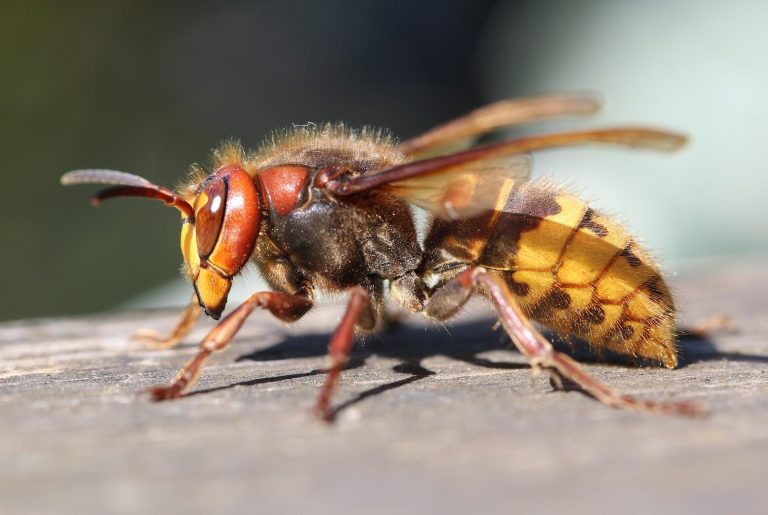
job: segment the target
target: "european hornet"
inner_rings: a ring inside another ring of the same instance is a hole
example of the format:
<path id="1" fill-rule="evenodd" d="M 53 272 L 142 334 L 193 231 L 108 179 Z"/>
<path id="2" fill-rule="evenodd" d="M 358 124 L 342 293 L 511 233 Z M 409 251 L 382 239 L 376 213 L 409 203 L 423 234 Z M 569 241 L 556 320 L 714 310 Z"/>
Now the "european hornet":
<path id="1" fill-rule="evenodd" d="M 316 291 L 348 292 L 347 309 L 329 344 L 330 369 L 315 406 L 320 417 L 330 418 L 333 391 L 350 352 L 355 332 L 375 330 L 387 291 L 399 306 L 439 322 L 453 317 L 474 293 L 490 299 L 507 334 L 536 371 L 547 370 L 556 388 L 569 381 L 609 406 L 654 412 L 692 414 L 698 411 L 693 404 L 646 401 L 620 393 L 589 375 L 571 358 L 555 349 L 530 321 L 536 320 L 564 336 L 577 336 L 599 351 L 605 349 L 672 368 L 677 364 L 674 304 L 657 264 L 621 226 L 572 194 L 546 181 L 530 181 L 530 152 L 555 147 L 598 144 L 662 151 L 677 151 L 685 142 L 685 136 L 660 130 L 632 127 L 541 134 L 472 147 L 477 137 L 502 128 L 549 117 L 590 114 L 600 108 L 595 98 L 574 94 L 554 94 L 494 103 L 398 144 L 388 133 L 368 128 L 353 130 L 341 124 L 299 126 L 274 134 L 255 152 L 245 151 L 239 143 L 228 141 L 213 151 L 210 171 L 194 164 L 186 182 L 175 192 L 134 175 L 110 170 L 78 170 L 63 175 L 62 184 L 98 183 L 115 185 L 94 194 L 94 205 L 113 197 L 144 197 L 160 200 L 182 212 L 181 247 L 187 275 L 196 293 L 171 336 L 144 335 L 157 346 L 173 347 L 190 330 L 202 310 L 215 320 L 222 316 L 233 279 L 252 261 L 273 290 L 255 293 L 233 310 L 204 338 L 196 355 L 182 368 L 171 385 L 151 388 L 155 401 L 181 397 L 196 380 L 207 357 L 227 346 L 254 308 L 265 308 L 282 321 L 295 322 L 312 308 Z M 432 215 L 423 242 L 417 236 L 412 205 Z"/>

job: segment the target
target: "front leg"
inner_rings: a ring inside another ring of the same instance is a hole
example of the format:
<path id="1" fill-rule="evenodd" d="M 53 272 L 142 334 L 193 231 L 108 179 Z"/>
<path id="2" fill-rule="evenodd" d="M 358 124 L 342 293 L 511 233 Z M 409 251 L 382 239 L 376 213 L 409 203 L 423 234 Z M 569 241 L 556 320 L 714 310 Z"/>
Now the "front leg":
<path id="1" fill-rule="evenodd" d="M 148 347 L 158 349 L 168 349 L 177 346 L 194 326 L 199 318 L 202 311 L 196 294 L 194 294 L 190 302 L 183 312 L 173 331 L 167 336 L 163 336 L 156 331 L 148 329 L 138 329 L 133 333 L 132 338 L 142 342 Z"/>
<path id="2" fill-rule="evenodd" d="M 255 308 L 259 307 L 267 309 L 276 317 L 287 322 L 292 322 L 302 317 L 312 306 L 312 301 L 306 296 L 289 294 L 280 292 L 261 292 L 254 294 L 221 321 L 202 341 L 198 353 L 180 370 L 172 384 L 168 386 L 159 386 L 151 388 L 150 392 L 154 400 L 158 401 L 177 398 L 181 396 L 196 380 L 204 363 L 211 354 L 226 347 L 240 328 L 245 320 Z"/>
<path id="3" fill-rule="evenodd" d="M 564 379 L 575 384 L 606 405 L 630 410 L 687 415 L 698 415 L 701 411 L 694 405 L 686 402 L 668 403 L 641 400 L 629 395 L 620 393 L 589 374 L 575 361 L 566 355 L 554 350 L 551 344 L 533 325 L 517 304 L 504 280 L 481 267 L 472 267 L 461 272 L 454 279 L 435 291 L 425 306 L 425 314 L 430 318 L 443 320 L 455 314 L 475 291 L 477 287 L 482 287 L 487 293 L 494 305 L 503 326 L 515 345 L 528 360 L 534 371 L 545 370 L 551 373 L 553 384 L 557 387 L 562 387 Z"/>

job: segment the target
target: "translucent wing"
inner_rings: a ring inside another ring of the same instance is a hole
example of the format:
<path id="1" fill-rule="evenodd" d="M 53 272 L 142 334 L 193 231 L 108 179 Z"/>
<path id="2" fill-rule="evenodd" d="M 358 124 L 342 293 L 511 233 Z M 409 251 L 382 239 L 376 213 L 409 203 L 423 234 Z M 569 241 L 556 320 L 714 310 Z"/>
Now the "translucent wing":
<path id="1" fill-rule="evenodd" d="M 549 148 L 590 144 L 610 145 L 642 150 L 649 150 L 663 152 L 674 152 L 686 145 L 687 137 L 681 134 L 662 130 L 639 127 L 620 127 L 607 129 L 578 131 L 528 136 L 493 144 L 487 146 L 505 152 L 527 152 Z"/>
<path id="2" fill-rule="evenodd" d="M 326 189 L 337 196 L 347 196 L 375 189 L 390 191 L 415 204 L 425 208 L 444 219 L 465 218 L 489 209 L 495 209 L 500 195 L 514 184 L 527 180 L 529 176 L 530 159 L 522 154 L 532 151 L 556 147 L 590 144 L 603 144 L 660 151 L 674 151 L 683 146 L 687 139 L 679 134 L 651 129 L 631 127 L 538 135 L 509 140 L 478 147 L 447 155 L 409 162 L 372 173 L 355 176 L 343 175 L 332 178 L 324 185 Z"/>
<path id="3" fill-rule="evenodd" d="M 479 136 L 503 128 L 553 117 L 585 115 L 592 114 L 600 109 L 600 101 L 593 95 L 573 93 L 555 93 L 546 95 L 510 100 L 503 100 L 480 108 L 401 143 L 397 148 L 405 154 L 421 156 L 442 154 L 467 148 Z"/>
<path id="4" fill-rule="evenodd" d="M 445 168 L 439 172 L 388 183 L 380 188 L 403 198 L 443 219 L 452 220 L 468 218 L 490 210 L 498 210 L 502 208 L 505 200 L 514 185 L 528 180 L 530 176 L 531 158 L 527 154 L 510 156 L 489 158 Z"/>

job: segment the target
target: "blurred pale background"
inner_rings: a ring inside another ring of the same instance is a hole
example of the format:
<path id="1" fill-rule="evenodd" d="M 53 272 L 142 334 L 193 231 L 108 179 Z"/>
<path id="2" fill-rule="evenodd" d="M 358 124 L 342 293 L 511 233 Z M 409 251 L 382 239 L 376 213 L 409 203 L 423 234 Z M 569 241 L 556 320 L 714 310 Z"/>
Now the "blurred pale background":
<path id="1" fill-rule="evenodd" d="M 524 11 L 510 4 L 500 5 L 488 23 L 478 58 L 485 75 L 485 93 L 492 98 L 520 92 L 558 89 L 599 91 L 606 101 L 600 123 L 646 123 L 677 129 L 690 135 L 690 145 L 675 157 L 589 150 L 540 154 L 536 169 L 567 178 L 588 196 L 619 215 L 674 271 L 699 258 L 722 257 L 745 252 L 764 252 L 768 247 L 768 216 L 761 212 L 768 186 L 768 155 L 765 151 L 768 120 L 768 33 L 764 28 L 768 17 L 768 4 L 759 0 L 728 2 L 699 2 L 690 0 L 636 2 L 617 1 L 532 2 Z"/>
<path id="2" fill-rule="evenodd" d="M 507 97 L 556 90 L 588 90 L 603 94 L 606 109 L 595 119 L 542 124 L 530 130 L 630 123 L 667 127 L 691 134 L 691 145 L 675 156 L 588 149 L 537 154 L 535 171 L 561 177 L 599 207 L 617 214 L 659 256 L 666 269 L 675 274 L 703 261 L 735 262 L 745 256 L 764 256 L 768 250 L 768 218 L 760 209 L 768 183 L 764 137 L 768 114 L 767 8 L 762 2 L 745 0 L 725 3 L 685 1 L 467 1 L 334 3 L 330 2 L 216 2 L 204 6 L 178 1 L 153 5 L 126 1 L 106 2 L 4 2 L 0 31 L 0 162 L 5 188 L 0 210 L 2 285 L 0 292 L 0 318 L 7 319 L 104 310 L 120 306 L 183 305 L 192 290 L 179 279 L 178 217 L 162 205 L 140 200 L 115 201 L 95 211 L 88 205 L 89 188 L 60 188 L 57 177 L 65 170 L 83 167 L 109 167 L 139 173 L 161 184 L 173 185 L 192 161 L 204 161 L 209 148 L 230 135 L 253 147 L 272 129 L 309 121 L 335 120 L 385 126 L 404 138 L 484 103 Z M 235 297 L 257 288 L 252 278 L 238 286 Z"/>

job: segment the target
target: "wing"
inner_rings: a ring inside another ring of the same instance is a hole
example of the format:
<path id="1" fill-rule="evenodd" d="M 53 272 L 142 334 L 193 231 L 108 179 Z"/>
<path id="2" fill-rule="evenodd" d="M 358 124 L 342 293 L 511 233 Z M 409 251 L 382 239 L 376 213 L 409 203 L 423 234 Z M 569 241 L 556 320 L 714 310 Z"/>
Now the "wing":
<path id="1" fill-rule="evenodd" d="M 526 181 L 530 174 L 530 159 L 524 153 L 548 148 L 586 144 L 603 144 L 661 151 L 675 151 L 687 141 L 684 136 L 670 132 L 641 128 L 616 128 L 603 130 L 583 131 L 538 135 L 509 140 L 478 147 L 452 154 L 405 163 L 373 173 L 355 176 L 343 175 L 332 178 L 325 183 L 325 189 L 338 196 L 346 196 L 376 189 L 391 192 L 445 219 L 466 218 L 491 209 L 496 209 L 514 184 Z"/>
<path id="2" fill-rule="evenodd" d="M 172 191 L 157 185 L 137 175 L 113 170 L 101 169 L 84 169 L 65 173 L 60 180 L 62 185 L 91 184 L 107 184 L 116 186 L 98 191 L 92 198 L 93 205 L 97 206 L 104 200 L 121 196 L 150 198 L 163 201 L 168 205 L 179 209 L 185 217 L 190 218 L 194 216 L 194 211 L 191 205 Z"/>
<path id="3" fill-rule="evenodd" d="M 392 193 L 444 219 L 453 220 L 468 218 L 490 210 L 500 210 L 514 185 L 526 181 L 530 178 L 531 158 L 527 155 L 515 155 L 489 158 L 443 168 L 439 172 L 422 175 L 382 185 L 379 189 Z"/>
<path id="4" fill-rule="evenodd" d="M 501 207 L 507 195 L 516 183 L 527 181 L 530 176 L 531 158 L 526 155 L 501 155 L 494 153 L 479 153 L 469 158 L 455 154 L 408 163 L 369 174 L 356 176 L 330 171 L 331 177 L 320 181 L 330 193 L 342 197 L 373 190 L 390 192 L 442 218 L 449 220 L 465 218 Z"/>
<path id="5" fill-rule="evenodd" d="M 398 145 L 398 150 L 406 154 L 419 156 L 443 154 L 468 148 L 478 136 L 503 128 L 553 117 L 585 115 L 592 114 L 600 109 L 600 103 L 596 97 L 585 94 L 567 93 L 556 93 L 546 95 L 510 100 L 503 100 L 475 110 L 463 116 L 450 121 Z"/>

